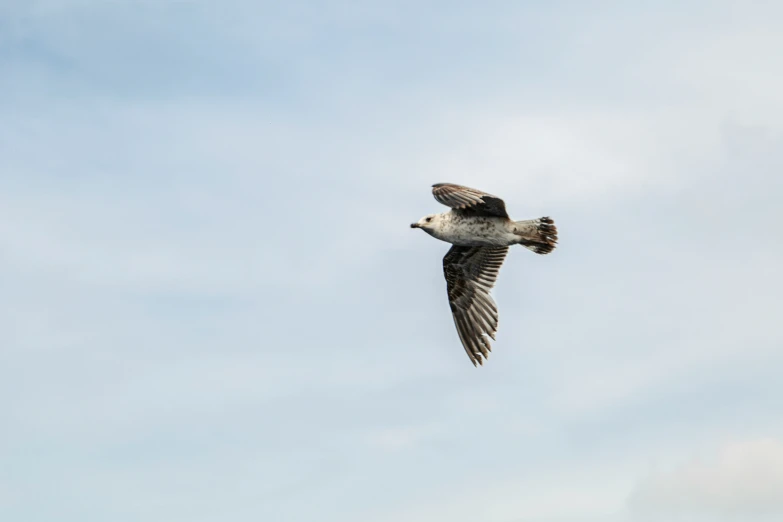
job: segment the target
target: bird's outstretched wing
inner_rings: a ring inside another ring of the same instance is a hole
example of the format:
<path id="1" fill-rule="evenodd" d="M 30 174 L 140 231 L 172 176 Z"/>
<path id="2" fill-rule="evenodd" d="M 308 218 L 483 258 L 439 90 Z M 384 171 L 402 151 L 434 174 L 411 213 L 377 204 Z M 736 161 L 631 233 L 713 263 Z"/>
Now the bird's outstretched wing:
<path id="1" fill-rule="evenodd" d="M 434 198 L 439 202 L 454 209 L 475 213 L 477 215 L 501 217 L 509 218 L 506 210 L 504 201 L 500 198 L 483 192 L 479 190 L 459 185 L 447 183 L 439 183 L 432 186 Z"/>
<path id="2" fill-rule="evenodd" d="M 483 359 L 487 358 L 491 350 L 491 346 L 487 336 L 494 340 L 498 324 L 498 313 L 496 305 L 490 294 L 509 247 L 468 247 L 453 245 L 442 260 L 449 302 L 458 334 L 467 354 L 474 365 L 483 364 Z"/>

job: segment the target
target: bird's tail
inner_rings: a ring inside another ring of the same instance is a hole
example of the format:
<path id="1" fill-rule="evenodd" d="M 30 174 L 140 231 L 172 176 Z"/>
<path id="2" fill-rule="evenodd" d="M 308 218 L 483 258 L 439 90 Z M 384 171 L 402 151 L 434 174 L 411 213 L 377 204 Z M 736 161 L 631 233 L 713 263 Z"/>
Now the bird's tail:
<path id="1" fill-rule="evenodd" d="M 542 217 L 538 219 L 524 220 L 514 222 L 514 233 L 520 236 L 519 244 L 538 254 L 547 254 L 551 252 L 555 249 L 557 241 L 557 228 L 551 218 L 547 217 Z"/>

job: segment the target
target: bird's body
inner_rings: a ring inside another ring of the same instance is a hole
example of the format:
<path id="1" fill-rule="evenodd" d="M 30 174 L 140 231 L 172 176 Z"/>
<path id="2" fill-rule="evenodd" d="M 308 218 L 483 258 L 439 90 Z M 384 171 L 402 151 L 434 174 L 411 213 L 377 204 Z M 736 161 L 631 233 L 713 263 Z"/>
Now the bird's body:
<path id="1" fill-rule="evenodd" d="M 436 215 L 435 219 L 436 225 L 430 234 L 436 238 L 454 245 L 465 246 L 509 246 L 519 242 L 520 236 L 514 233 L 513 221 L 499 217 L 467 215 L 462 211 L 451 211 Z"/>
<path id="2" fill-rule="evenodd" d="M 554 250 L 557 240 L 557 228 L 549 217 L 514 222 L 507 214 L 503 200 L 475 189 L 453 184 L 441 183 L 433 185 L 433 194 L 438 201 L 452 208 L 449 212 L 426 216 L 410 227 L 420 228 L 432 236 L 453 245 L 442 261 L 450 305 L 459 337 L 473 365 L 482 364 L 491 349 L 487 336 L 494 340 L 498 322 L 497 308 L 490 294 L 509 248 L 514 245 L 521 245 L 539 254 L 547 254 Z"/>

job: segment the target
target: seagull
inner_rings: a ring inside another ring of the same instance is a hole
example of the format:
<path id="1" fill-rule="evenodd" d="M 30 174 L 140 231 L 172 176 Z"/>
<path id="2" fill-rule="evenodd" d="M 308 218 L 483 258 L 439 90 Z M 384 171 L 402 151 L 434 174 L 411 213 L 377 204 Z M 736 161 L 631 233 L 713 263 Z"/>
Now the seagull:
<path id="1" fill-rule="evenodd" d="M 544 255 L 554 251 L 557 241 L 557 229 L 550 217 L 518 221 L 511 220 L 501 198 L 469 187 L 448 183 L 437 183 L 432 186 L 432 194 L 438 202 L 451 208 L 448 212 L 428 215 L 409 226 L 415 229 L 420 229 L 437 239 L 453 244 L 443 259 L 443 269 L 446 282 L 448 299 L 458 335 L 467 354 L 474 366 L 481 365 L 488 357 L 491 347 L 488 336 L 494 341 L 498 323 L 498 313 L 496 305 L 490 294 L 510 246 L 521 245 L 538 254 Z"/>

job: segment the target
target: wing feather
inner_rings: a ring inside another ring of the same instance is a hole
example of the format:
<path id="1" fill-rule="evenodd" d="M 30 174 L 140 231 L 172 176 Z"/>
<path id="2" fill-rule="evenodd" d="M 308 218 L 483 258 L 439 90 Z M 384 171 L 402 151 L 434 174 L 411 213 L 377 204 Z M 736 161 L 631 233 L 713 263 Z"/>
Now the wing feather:
<path id="1" fill-rule="evenodd" d="M 474 366 L 481 364 L 488 358 L 491 347 L 488 337 L 494 340 L 498 325 L 498 313 L 496 305 L 490 294 L 508 251 L 508 247 L 466 247 L 454 245 L 443 258 L 444 277 L 447 283 L 447 292 L 450 306 L 458 335 L 465 350 Z"/>
<path id="2" fill-rule="evenodd" d="M 447 183 L 439 183 L 432 186 L 433 195 L 437 201 L 456 210 L 473 213 L 477 215 L 486 216 L 502 217 L 507 218 L 509 217 L 506 210 L 504 201 L 499 197 L 471 188 L 459 185 Z"/>

